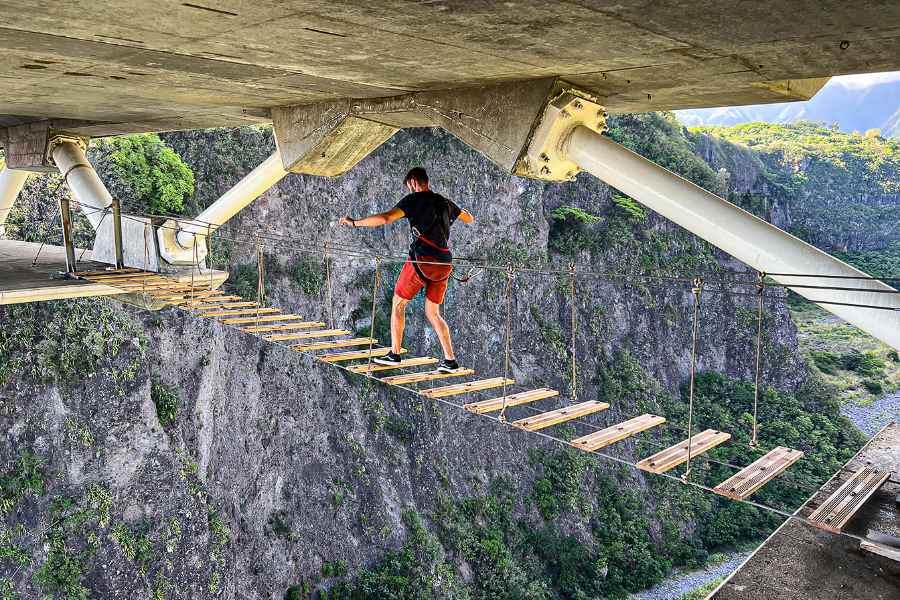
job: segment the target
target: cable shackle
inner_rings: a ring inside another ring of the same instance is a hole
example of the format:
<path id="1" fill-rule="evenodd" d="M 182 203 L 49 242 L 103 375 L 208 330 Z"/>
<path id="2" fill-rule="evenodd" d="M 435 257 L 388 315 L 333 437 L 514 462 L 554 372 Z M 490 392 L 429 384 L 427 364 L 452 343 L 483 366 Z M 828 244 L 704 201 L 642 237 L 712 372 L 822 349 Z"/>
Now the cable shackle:
<path id="1" fill-rule="evenodd" d="M 507 284 L 506 288 L 507 310 L 506 333 L 505 360 L 505 370 L 503 388 L 503 399 L 501 412 L 499 416 L 499 421 L 504 424 L 506 420 L 505 416 L 507 393 L 507 386 L 509 370 L 509 354 L 510 342 L 511 320 L 511 288 L 515 275 L 515 269 L 511 266 L 507 266 Z"/>
<path id="2" fill-rule="evenodd" d="M 758 422 L 759 379 L 760 375 L 761 353 L 761 340 L 763 317 L 763 304 L 764 298 L 766 273 L 761 270 L 758 274 L 758 328 L 756 358 L 756 366 L 754 396 L 753 429 L 750 444 L 752 448 L 758 448 L 758 432 L 761 426 Z"/>
<path id="3" fill-rule="evenodd" d="M 699 316 L 699 310 L 701 306 L 701 298 L 703 283 L 703 277 L 698 277 L 693 280 L 694 286 L 692 290 L 695 299 L 694 312 L 692 354 L 690 386 L 689 413 L 686 472 L 681 477 L 684 484 L 690 483 L 691 479 L 691 472 L 690 463 L 691 457 L 693 405 L 694 397 L 694 384 L 696 364 L 696 358 L 697 336 Z"/>
<path id="4" fill-rule="evenodd" d="M 577 387 L 576 364 L 576 331 L 575 308 L 575 286 L 576 264 L 573 260 L 568 266 L 571 278 L 571 305 L 572 337 L 572 383 L 571 381 L 572 390 L 571 403 L 574 404 L 577 402 Z"/>

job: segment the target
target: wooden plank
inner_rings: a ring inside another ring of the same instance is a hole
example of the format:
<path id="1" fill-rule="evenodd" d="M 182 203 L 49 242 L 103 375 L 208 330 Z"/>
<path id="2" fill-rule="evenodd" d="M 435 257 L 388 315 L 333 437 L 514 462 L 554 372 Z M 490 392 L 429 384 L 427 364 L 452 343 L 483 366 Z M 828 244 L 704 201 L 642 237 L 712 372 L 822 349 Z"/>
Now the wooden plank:
<path id="1" fill-rule="evenodd" d="M 543 413 L 515 421 L 512 424 L 517 427 L 530 431 L 535 431 L 553 425 L 590 414 L 598 411 L 607 409 L 610 405 L 607 403 L 596 401 L 587 401 L 560 409 Z"/>
<path id="2" fill-rule="evenodd" d="M 474 370 L 468 369 L 464 369 L 455 373 L 444 373 L 436 370 L 424 372 L 398 375 L 381 378 L 383 382 L 396 385 L 419 382 L 427 381 L 444 378 L 473 374 Z"/>
<path id="3" fill-rule="evenodd" d="M 514 406 L 558 395 L 558 391 L 545 388 L 538 389 L 514 394 L 506 396 L 506 407 Z M 462 407 L 473 413 L 480 414 L 496 410 L 501 410 L 503 407 L 503 397 L 467 404 Z"/>
<path id="4" fill-rule="evenodd" d="M 200 303 L 194 305 L 181 307 L 185 310 L 194 311 L 194 310 L 223 309 L 255 307 L 258 306 L 258 302 L 233 302 L 212 301 L 208 302 Z"/>
<path id="5" fill-rule="evenodd" d="M 436 358 L 426 357 L 419 357 L 404 360 L 398 365 L 380 365 L 375 363 L 369 364 L 352 365 L 347 367 L 348 370 L 355 373 L 363 373 L 409 367 L 436 363 L 440 361 Z M 374 350 L 372 355 L 375 355 Z"/>
<path id="6" fill-rule="evenodd" d="M 134 268 L 128 268 L 124 269 L 116 269 L 97 271 L 89 271 L 76 273 L 80 276 L 87 276 L 110 275 L 114 275 L 128 273 L 141 273 L 140 269 Z"/>
<path id="7" fill-rule="evenodd" d="M 158 294 L 151 294 L 151 297 L 158 299 L 165 300 L 201 298 L 217 295 L 224 294 L 224 292 L 220 290 L 210 290 L 207 288 L 196 288 L 192 293 L 183 293 L 169 292 Z"/>
<path id="8" fill-rule="evenodd" d="M 325 362 L 332 362 L 348 360 L 363 359 L 367 359 L 369 355 L 369 349 L 364 350 L 350 351 L 318 355 L 316 358 Z M 371 351 L 371 356 L 382 356 L 390 352 L 392 348 L 373 348 Z M 407 352 L 407 349 L 401 348 L 400 353 L 403 354 Z"/>
<path id="9" fill-rule="evenodd" d="M 890 477 L 891 472 L 865 467 L 856 472 L 836 491 L 827 499 L 807 518 L 807 522 L 817 527 L 840 534 L 854 516 Z"/>
<path id="10" fill-rule="evenodd" d="M 274 308 L 260 308 L 258 309 L 253 309 L 230 311 L 216 311 L 200 313 L 200 317 L 215 317 L 219 318 L 238 317 L 242 315 L 268 314 L 275 313 L 280 313 L 280 309 Z"/>
<path id="11" fill-rule="evenodd" d="M 271 325 L 243 327 L 239 328 L 243 331 L 251 333 L 255 333 L 297 329 L 313 327 L 321 327 L 325 326 L 325 322 L 311 321 L 309 322 Z"/>
<path id="12" fill-rule="evenodd" d="M 148 278 L 146 281 L 140 279 L 133 281 L 114 281 L 104 280 L 99 282 L 101 283 L 117 287 L 128 288 L 144 288 L 174 287 L 191 286 L 188 284 L 163 278 L 157 279 Z"/>
<path id="13" fill-rule="evenodd" d="M 637 463 L 636 466 L 640 469 L 659 474 L 663 473 L 687 460 L 688 456 L 688 442 L 685 440 L 679 443 Z M 694 457 L 732 438 L 730 434 L 709 429 L 691 437 L 691 457 Z"/>
<path id="14" fill-rule="evenodd" d="M 119 284 L 137 284 L 145 282 L 167 282 L 171 283 L 175 281 L 163 276 L 147 275 L 149 276 L 136 275 L 138 276 L 126 277 L 89 277 L 90 280 L 108 285 Z"/>
<path id="15" fill-rule="evenodd" d="M 627 438 L 635 434 L 666 422 L 664 417 L 648 414 L 642 415 L 573 440 L 569 443 L 575 447 L 590 452 Z"/>
<path id="16" fill-rule="evenodd" d="M 715 493 L 737 500 L 744 500 L 760 488 L 789 467 L 805 454 L 801 451 L 779 446 L 714 488 Z"/>
<path id="17" fill-rule="evenodd" d="M 507 385 L 514 385 L 514 380 L 499 377 L 464 383 L 426 390 L 420 392 L 421 395 L 431 398 L 436 398 L 474 391 L 493 388 L 503 386 L 505 381 Z"/>
<path id="18" fill-rule="evenodd" d="M 263 322 L 272 322 L 284 320 L 301 320 L 303 317 L 299 315 L 290 315 L 282 314 L 280 315 L 274 315 L 254 317 L 242 317 L 230 319 L 225 319 L 221 322 L 224 324 L 241 324 Z"/>
<path id="19" fill-rule="evenodd" d="M 192 307 L 208 303 L 224 302 L 229 301 L 240 301 L 244 299 L 239 296 L 218 296 L 216 297 L 204 297 L 197 299 L 188 298 L 180 302 L 188 307 Z M 222 294 L 223 292 L 217 290 L 216 294 Z"/>
<path id="20" fill-rule="evenodd" d="M 299 339 L 305 339 L 323 337 L 329 337 L 341 335 L 347 335 L 351 333 L 350 331 L 342 329 L 326 329 L 306 332 L 268 335 L 264 336 L 267 341 L 281 341 Z"/>
<path id="21" fill-rule="evenodd" d="M 305 344 L 298 344 L 289 346 L 292 350 L 299 351 L 326 349 L 364 345 L 368 345 L 369 343 L 376 344 L 377 340 L 369 338 L 355 338 L 347 340 L 327 341 L 316 342 Z"/>

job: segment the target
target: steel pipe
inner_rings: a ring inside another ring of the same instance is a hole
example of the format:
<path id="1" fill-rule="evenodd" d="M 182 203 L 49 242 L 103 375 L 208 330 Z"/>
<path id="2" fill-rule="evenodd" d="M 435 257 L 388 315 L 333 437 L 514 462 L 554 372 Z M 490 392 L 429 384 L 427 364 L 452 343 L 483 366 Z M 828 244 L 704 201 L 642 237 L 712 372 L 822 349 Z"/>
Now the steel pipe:
<path id="1" fill-rule="evenodd" d="M 5 227 L 5 223 L 14 203 L 24 184 L 30 172 L 23 170 L 8 169 L 5 165 L 5 161 L 0 161 L 0 194 L 0 239 L 5 239 L 6 232 Z"/>
<path id="2" fill-rule="evenodd" d="M 289 173 L 284 170 L 279 152 L 277 151 L 262 163 L 188 224 L 180 229 L 175 237 L 176 243 L 183 249 L 189 249 L 193 247 L 197 239 L 202 238 L 219 227 Z"/>
<path id="3" fill-rule="evenodd" d="M 896 349 L 900 349 L 900 293 L 882 282 L 870 279 L 836 279 L 829 276 L 869 278 L 866 274 L 764 221 L 583 126 L 576 126 L 560 141 L 559 150 L 568 160 L 655 211 L 754 268 L 769 273 L 810 274 L 814 277 L 769 276 L 788 287 L 799 285 L 855 288 L 859 291 L 792 288 L 796 293 L 812 301 L 872 305 L 894 310 L 885 310 L 827 304 L 822 307 Z"/>
<path id="4" fill-rule="evenodd" d="M 52 148 L 52 157 L 57 167 L 64 177 L 69 188 L 75 196 L 91 225 L 96 230 L 104 217 L 105 211 L 112 203 L 111 195 L 91 165 L 81 147 L 77 143 L 69 141 L 61 141 Z"/>

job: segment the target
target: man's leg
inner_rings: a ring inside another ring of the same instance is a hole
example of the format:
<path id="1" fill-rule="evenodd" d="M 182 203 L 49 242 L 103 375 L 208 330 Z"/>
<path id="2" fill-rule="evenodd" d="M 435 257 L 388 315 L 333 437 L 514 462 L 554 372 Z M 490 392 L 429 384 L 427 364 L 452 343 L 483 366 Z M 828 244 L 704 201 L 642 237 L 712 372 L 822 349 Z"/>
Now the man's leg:
<path id="1" fill-rule="evenodd" d="M 409 301 L 394 293 L 392 304 L 391 325 L 392 347 L 392 353 L 399 355 L 400 353 L 405 325 L 405 309 Z"/>
<path id="2" fill-rule="evenodd" d="M 453 352 L 449 328 L 446 322 L 439 314 L 438 309 L 440 305 L 426 299 L 426 316 L 433 327 L 436 333 L 443 350 L 445 358 L 450 362 L 455 359 Z"/>

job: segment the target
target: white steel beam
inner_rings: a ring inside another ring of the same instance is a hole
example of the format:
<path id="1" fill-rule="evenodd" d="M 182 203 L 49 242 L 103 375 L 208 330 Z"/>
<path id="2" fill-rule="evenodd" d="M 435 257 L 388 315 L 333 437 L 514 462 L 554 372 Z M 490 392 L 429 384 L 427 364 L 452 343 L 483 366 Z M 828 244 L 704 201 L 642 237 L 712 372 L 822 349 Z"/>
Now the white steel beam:
<path id="1" fill-rule="evenodd" d="M 193 220 L 187 223 L 174 220 L 167 221 L 158 231 L 161 255 L 169 262 L 175 264 L 192 264 L 195 257 L 202 258 L 205 254 L 205 248 L 194 251 L 195 244 L 217 229 L 229 219 L 279 181 L 288 173 L 283 167 L 280 154 L 276 151 Z"/>
<path id="2" fill-rule="evenodd" d="M 14 203 L 24 184 L 30 171 L 11 169 L 7 168 L 4 161 L 0 160 L 0 194 L 0 239 L 5 239 L 5 223 Z"/>
<path id="3" fill-rule="evenodd" d="M 112 205 L 111 195 L 89 162 L 81 145 L 75 141 L 62 138 L 51 140 L 51 155 L 55 164 L 64 177 L 68 186 L 78 201 L 85 215 L 95 230 L 99 227 L 107 209 Z"/>
<path id="4" fill-rule="evenodd" d="M 770 277 L 843 319 L 896 349 L 900 349 L 900 292 L 841 261 L 663 168 L 584 126 L 579 125 L 569 128 L 557 141 L 559 154 L 579 167 L 754 268 L 768 273 Z M 815 289 L 794 286 L 821 286 L 827 288 L 853 288 L 849 290 Z M 882 307 L 875 309 L 840 304 L 857 304 Z"/>

